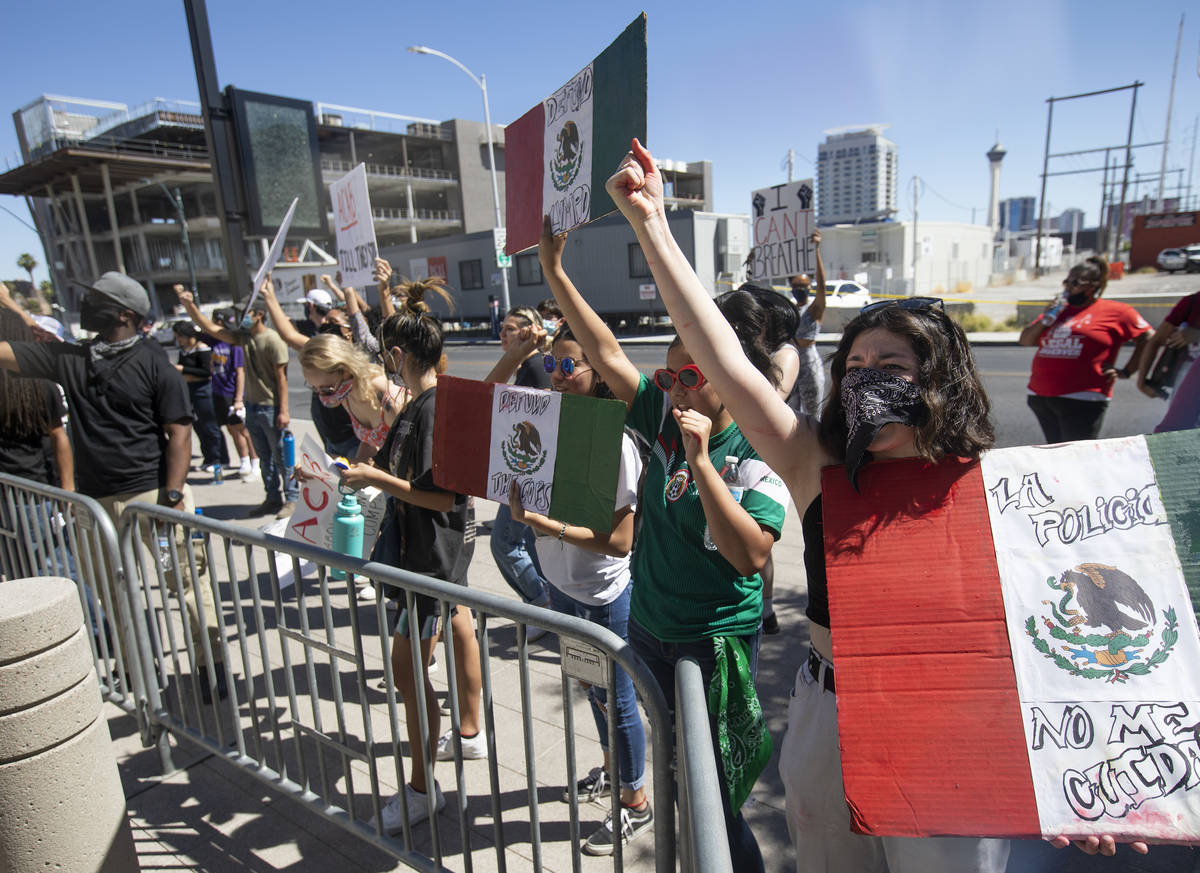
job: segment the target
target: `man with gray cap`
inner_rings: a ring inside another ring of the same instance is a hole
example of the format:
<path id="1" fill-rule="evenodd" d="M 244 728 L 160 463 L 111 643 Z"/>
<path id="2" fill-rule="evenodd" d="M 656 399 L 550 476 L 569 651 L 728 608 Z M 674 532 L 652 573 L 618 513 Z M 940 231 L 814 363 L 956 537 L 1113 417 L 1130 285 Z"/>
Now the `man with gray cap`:
<path id="1" fill-rule="evenodd" d="M 27 377 L 51 379 L 63 387 L 72 415 L 70 438 L 76 461 L 76 490 L 98 500 L 115 521 L 125 506 L 136 501 L 155 503 L 192 514 L 195 506 L 186 478 L 191 458 L 193 414 L 185 381 L 157 342 L 146 340 L 139 327 L 151 308 L 148 294 L 139 283 L 122 273 L 106 272 L 89 287 L 81 305 L 81 327 L 97 336 L 83 344 L 20 342 L 0 343 L 0 367 Z M 219 653 L 216 617 L 206 568 L 200 567 L 199 589 L 204 620 L 200 621 L 187 562 L 179 561 L 196 648 L 204 658 L 198 631 L 204 625 L 214 653 Z M 176 545 L 184 546 L 184 531 L 176 532 Z M 152 553 L 157 551 L 157 541 L 147 540 Z M 155 537 L 147 527 L 146 537 Z"/>

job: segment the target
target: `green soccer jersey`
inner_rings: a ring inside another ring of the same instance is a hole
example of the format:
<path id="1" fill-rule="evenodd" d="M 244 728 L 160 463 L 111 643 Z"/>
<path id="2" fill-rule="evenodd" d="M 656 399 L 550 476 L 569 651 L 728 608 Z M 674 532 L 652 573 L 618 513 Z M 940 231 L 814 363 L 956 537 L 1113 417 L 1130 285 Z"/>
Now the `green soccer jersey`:
<path id="1" fill-rule="evenodd" d="M 759 627 L 762 611 L 762 581 L 760 575 L 743 576 L 717 551 L 708 549 L 704 543 L 706 522 L 703 506 L 686 459 L 682 436 L 672 414 L 669 397 L 642 375 L 637 394 L 628 412 L 627 424 L 645 437 L 653 448 L 646 468 L 641 498 L 642 524 L 633 554 L 631 615 L 639 624 L 663 642 L 682 642 L 718 636 L 751 634 Z M 722 471 L 727 457 L 738 457 L 737 484 L 744 488 L 741 504 L 753 519 L 779 539 L 789 497 L 782 481 L 758 456 L 735 423 L 709 438 L 708 453 L 715 468 Z"/>

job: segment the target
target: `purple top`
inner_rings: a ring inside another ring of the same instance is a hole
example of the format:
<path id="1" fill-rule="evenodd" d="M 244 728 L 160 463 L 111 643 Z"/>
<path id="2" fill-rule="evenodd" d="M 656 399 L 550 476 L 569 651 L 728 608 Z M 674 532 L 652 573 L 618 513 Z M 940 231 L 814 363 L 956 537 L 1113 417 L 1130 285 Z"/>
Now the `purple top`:
<path id="1" fill-rule="evenodd" d="M 234 397 L 236 390 L 236 382 L 237 370 L 244 366 L 243 353 L 240 346 L 232 346 L 222 341 L 215 341 L 211 343 L 212 351 L 211 383 L 214 394 L 230 397 Z"/>

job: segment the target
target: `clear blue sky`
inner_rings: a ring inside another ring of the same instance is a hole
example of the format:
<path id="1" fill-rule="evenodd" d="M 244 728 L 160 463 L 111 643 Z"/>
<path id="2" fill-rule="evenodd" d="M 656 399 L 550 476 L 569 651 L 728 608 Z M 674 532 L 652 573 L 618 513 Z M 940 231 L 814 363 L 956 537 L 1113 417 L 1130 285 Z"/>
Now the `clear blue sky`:
<path id="1" fill-rule="evenodd" d="M 901 218 L 912 218 L 911 176 L 918 175 L 952 204 L 977 208 L 976 221 L 985 222 L 988 190 L 986 153 L 998 131 L 1006 150 L 1000 196 L 1037 195 L 1046 125 L 1046 98 L 1142 81 L 1133 141 L 1161 141 L 1181 3 L 1025 0 L 984 5 L 947 0 L 833 3 L 762 2 L 742 5 L 710 2 L 570 4 L 428 3 L 210 0 L 209 11 L 220 84 L 439 119 L 483 117 L 479 91 L 462 73 L 440 59 L 407 54 L 406 45 L 420 43 L 445 51 L 488 78 L 493 121 L 513 121 L 591 59 L 644 8 L 649 18 L 649 145 L 656 154 L 677 160 L 712 160 L 717 211 L 748 212 L 749 191 L 787 178 L 780 164 L 789 147 L 811 160 L 826 128 L 863 123 L 890 123 L 886 135 L 899 145 Z M 119 4 L 48 0 L 8 8 L 4 76 L 0 82 L 0 170 L 10 166 L 19 147 L 8 114 L 45 92 L 136 104 L 154 97 L 196 99 L 196 85 L 182 5 L 178 0 L 123 0 Z M 1057 106 L 1053 152 L 1124 143 L 1129 97 L 1120 95 Z M 1200 110 L 1200 80 L 1197 76 L 1200 9 L 1185 22 L 1168 166 L 1188 168 L 1193 125 Z M 1055 213 L 1074 205 L 1097 221 L 1099 175 L 1052 178 L 1046 196 Z M 45 260 L 37 237 L 7 212 L 0 212 L 0 277 L 19 277 L 14 259 L 23 250 Z M 921 219 L 970 221 L 971 214 L 927 191 L 920 203 Z M 1158 172 L 1161 150 L 1144 149 L 1134 155 L 1138 172 Z M 0 196 L 0 204 L 30 221 L 22 200 Z M 1058 170 L 1100 164 L 1076 158 L 1058 162 Z M 798 158 L 798 174 L 810 174 L 811 165 Z"/>

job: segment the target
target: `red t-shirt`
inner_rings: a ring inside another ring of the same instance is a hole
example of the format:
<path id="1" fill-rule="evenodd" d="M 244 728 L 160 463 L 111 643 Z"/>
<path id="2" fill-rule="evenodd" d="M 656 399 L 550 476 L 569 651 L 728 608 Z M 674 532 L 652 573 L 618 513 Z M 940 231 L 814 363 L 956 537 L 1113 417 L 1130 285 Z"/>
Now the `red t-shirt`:
<path id="1" fill-rule="evenodd" d="M 1200 291 L 1180 299 L 1164 320 L 1178 328 L 1186 322 L 1190 327 L 1200 327 Z"/>
<path id="2" fill-rule="evenodd" d="M 1112 386 L 1102 374 L 1103 369 L 1113 365 L 1123 343 L 1148 331 L 1151 326 L 1128 304 L 1102 298 L 1083 308 L 1068 306 L 1059 314 L 1053 326 L 1043 332 L 1033 362 L 1029 390 L 1040 396 L 1055 397 L 1085 392 L 1094 392 L 1105 397 L 1112 397 Z"/>

